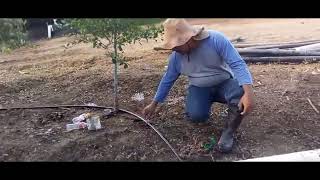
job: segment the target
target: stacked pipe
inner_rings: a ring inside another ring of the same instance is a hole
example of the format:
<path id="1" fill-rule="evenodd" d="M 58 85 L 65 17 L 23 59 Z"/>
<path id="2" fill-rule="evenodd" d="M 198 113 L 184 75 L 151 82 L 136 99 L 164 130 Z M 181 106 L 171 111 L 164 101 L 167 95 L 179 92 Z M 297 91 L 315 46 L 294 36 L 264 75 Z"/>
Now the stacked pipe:
<path id="1" fill-rule="evenodd" d="M 229 40 L 234 44 L 234 46 L 238 51 L 245 61 L 249 63 L 268 63 L 272 62 L 285 63 L 292 63 L 313 62 L 320 62 L 320 40 L 314 40 L 295 42 L 290 42 L 278 44 L 274 43 L 266 44 L 253 44 L 241 43 L 245 40 L 240 37 L 233 39 Z M 153 50 L 166 50 L 157 47 Z"/>
<path id="2" fill-rule="evenodd" d="M 268 63 L 272 62 L 285 63 L 291 63 L 314 62 L 320 62 L 320 40 L 312 40 L 310 41 L 306 41 L 296 42 L 277 44 L 241 44 L 233 42 L 235 47 L 246 62 L 253 63 Z"/>

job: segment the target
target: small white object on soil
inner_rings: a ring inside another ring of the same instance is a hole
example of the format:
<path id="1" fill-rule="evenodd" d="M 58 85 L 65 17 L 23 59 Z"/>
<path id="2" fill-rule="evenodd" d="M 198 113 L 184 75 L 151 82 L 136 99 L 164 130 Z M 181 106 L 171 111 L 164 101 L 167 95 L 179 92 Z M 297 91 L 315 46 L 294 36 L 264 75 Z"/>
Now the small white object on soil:
<path id="1" fill-rule="evenodd" d="M 169 99 L 168 102 L 169 100 L 168 105 L 175 105 L 175 104 L 184 100 L 184 98 L 182 95 L 181 97 Z"/>
<path id="2" fill-rule="evenodd" d="M 87 121 L 88 127 L 87 125 L 88 130 L 97 130 L 102 128 L 101 125 L 100 121 L 100 117 L 98 116 L 94 116 L 92 117 L 88 119 L 87 119 L 86 123 Z"/>
<path id="3" fill-rule="evenodd" d="M 111 113 L 113 111 L 110 109 L 105 109 L 104 112 Z"/>
<path id="4" fill-rule="evenodd" d="M 52 128 L 48 129 L 44 134 L 47 134 L 51 132 L 52 130 Z"/>
<path id="5" fill-rule="evenodd" d="M 133 95 L 131 99 L 135 101 L 139 101 L 139 102 L 144 100 L 144 94 L 142 93 L 137 93 Z"/>
<path id="6" fill-rule="evenodd" d="M 29 72 L 19 71 L 20 74 L 29 74 Z"/>

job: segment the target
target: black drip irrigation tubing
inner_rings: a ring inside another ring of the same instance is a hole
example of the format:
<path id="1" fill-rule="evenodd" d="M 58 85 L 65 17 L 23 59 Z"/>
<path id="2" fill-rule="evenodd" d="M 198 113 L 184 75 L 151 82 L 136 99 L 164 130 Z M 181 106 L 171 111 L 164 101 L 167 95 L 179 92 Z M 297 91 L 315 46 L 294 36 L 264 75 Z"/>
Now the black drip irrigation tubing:
<path id="1" fill-rule="evenodd" d="M 9 110 L 29 109 L 42 109 L 63 108 L 89 108 L 106 109 L 110 109 L 114 110 L 114 108 L 112 107 L 99 106 L 81 105 L 57 105 L 53 106 L 39 106 L 21 107 L 4 108 L 0 108 L 0 111 Z M 140 119 L 155 131 L 160 137 L 168 146 L 172 151 L 178 159 L 179 161 L 183 161 L 182 160 L 174 149 L 163 135 L 152 125 L 145 119 L 142 117 L 134 113 L 124 109 L 119 109 L 120 113 L 121 112 L 127 113 L 136 117 Z"/>
<path id="2" fill-rule="evenodd" d="M 176 156 L 177 157 L 179 161 L 183 161 L 182 160 L 174 149 L 170 144 L 156 128 L 143 118 L 140 116 L 136 114 L 129 111 L 122 109 L 118 109 L 121 111 L 132 115 L 142 120 L 143 121 L 155 131 L 161 138 L 169 147 Z"/>

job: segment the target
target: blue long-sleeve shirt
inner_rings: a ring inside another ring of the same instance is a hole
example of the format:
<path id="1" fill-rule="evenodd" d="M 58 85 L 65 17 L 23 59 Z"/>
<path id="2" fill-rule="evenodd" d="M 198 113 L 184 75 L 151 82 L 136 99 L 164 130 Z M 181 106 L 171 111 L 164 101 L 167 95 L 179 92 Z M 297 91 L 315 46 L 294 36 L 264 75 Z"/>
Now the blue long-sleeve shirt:
<path id="1" fill-rule="evenodd" d="M 220 81 L 228 75 L 233 77 L 238 80 L 240 86 L 246 84 L 252 84 L 253 82 L 252 77 L 245 62 L 225 35 L 217 31 L 209 30 L 209 37 L 201 41 L 198 47 L 190 52 L 189 55 L 184 55 L 177 52 L 173 51 L 169 57 L 169 63 L 167 69 L 160 82 L 154 100 L 161 103 L 164 102 L 171 88 L 180 75 L 181 74 L 188 76 L 190 84 L 198 86 L 211 86 Z"/>

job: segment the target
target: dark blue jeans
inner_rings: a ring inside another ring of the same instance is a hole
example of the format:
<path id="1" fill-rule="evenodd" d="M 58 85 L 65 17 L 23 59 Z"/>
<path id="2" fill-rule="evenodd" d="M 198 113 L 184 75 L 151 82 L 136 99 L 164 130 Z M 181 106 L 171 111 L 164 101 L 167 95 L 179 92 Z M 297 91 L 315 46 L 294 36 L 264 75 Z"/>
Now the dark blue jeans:
<path id="1" fill-rule="evenodd" d="M 197 87 L 192 85 L 188 87 L 188 92 L 186 100 L 186 110 L 187 120 L 197 123 L 204 122 L 208 120 L 211 113 L 211 107 L 214 102 L 224 103 L 232 106 L 237 106 L 244 92 L 242 87 L 239 84 L 237 80 L 231 78 L 216 86 L 212 87 Z"/>

